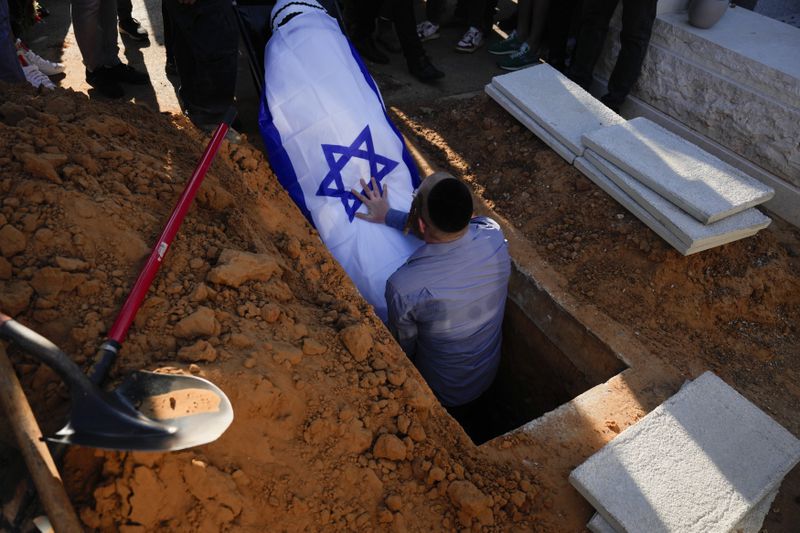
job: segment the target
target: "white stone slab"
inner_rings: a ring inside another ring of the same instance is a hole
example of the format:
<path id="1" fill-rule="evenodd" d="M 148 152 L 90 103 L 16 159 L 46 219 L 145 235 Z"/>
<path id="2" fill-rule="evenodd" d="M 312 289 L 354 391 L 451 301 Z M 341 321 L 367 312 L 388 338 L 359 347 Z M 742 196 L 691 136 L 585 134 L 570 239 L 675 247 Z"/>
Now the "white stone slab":
<path id="1" fill-rule="evenodd" d="M 617 531 L 649 533 L 671 532 L 690 533 L 729 532 L 769 494 L 778 488 L 782 479 L 800 459 L 800 441 L 711 372 L 706 372 L 616 438 L 571 473 L 570 482 Z"/>
<path id="2" fill-rule="evenodd" d="M 542 64 L 492 78 L 492 85 L 498 89 L 508 98 L 549 133 L 578 156 L 583 153 L 584 147 L 581 139 L 582 135 L 606 126 L 623 123 L 624 119 L 612 111 L 603 104 L 548 64 Z"/>
<path id="3" fill-rule="evenodd" d="M 774 194 L 773 190 L 689 142 L 646 119 L 640 117 L 623 124 L 614 125 L 583 135 L 583 142 L 588 147 L 702 222 L 711 223 L 769 200 Z"/>
<path id="4" fill-rule="evenodd" d="M 575 167 L 651 229 L 674 248 L 685 256 L 702 251 L 708 248 L 698 248 L 687 245 L 641 206 L 602 172 L 584 157 L 577 157 L 574 163 Z"/>
<path id="5" fill-rule="evenodd" d="M 572 151 L 549 133 L 537 123 L 513 102 L 497 89 L 490 84 L 485 85 L 485 92 L 494 100 L 526 127 L 569 163 L 572 164 L 576 156 Z"/>
<path id="6" fill-rule="evenodd" d="M 732 533 L 760 533 L 765 518 L 769 511 L 774 500 L 778 493 L 778 489 L 775 489 L 764 498 L 735 526 L 731 530 Z M 599 513 L 595 513 L 591 519 L 587 524 L 587 528 L 593 533 L 627 533 L 624 531 L 617 532 Z"/>
<path id="7" fill-rule="evenodd" d="M 605 521 L 599 513 L 595 513 L 587 524 L 587 528 L 593 533 L 618 533 L 612 526 Z"/>
<path id="8" fill-rule="evenodd" d="M 751 208 L 711 224 L 704 225 L 649 188 L 639 182 L 630 175 L 587 148 L 584 157 L 627 193 L 632 198 L 687 245 L 697 247 L 720 245 L 753 235 L 770 224 L 771 219 L 755 208 Z"/>

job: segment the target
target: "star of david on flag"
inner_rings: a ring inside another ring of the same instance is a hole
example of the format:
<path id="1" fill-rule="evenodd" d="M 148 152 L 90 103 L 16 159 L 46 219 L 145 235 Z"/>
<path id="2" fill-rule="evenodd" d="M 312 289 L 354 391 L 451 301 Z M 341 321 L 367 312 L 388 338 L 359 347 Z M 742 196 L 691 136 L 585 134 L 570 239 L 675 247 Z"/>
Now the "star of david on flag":
<path id="1" fill-rule="evenodd" d="M 350 191 L 351 187 L 345 186 L 342 173 L 347 165 L 353 158 L 362 159 L 369 163 L 370 175 L 362 177 L 367 181 L 370 177 L 374 177 L 381 191 L 381 181 L 398 166 L 398 162 L 376 153 L 369 125 L 367 125 L 359 134 L 350 146 L 345 146 L 326 144 L 321 145 L 329 170 L 319 185 L 316 195 L 328 197 L 339 198 L 351 223 L 355 217 L 355 214 L 362 204 Z M 361 194 L 366 194 L 365 190 L 361 190 Z"/>

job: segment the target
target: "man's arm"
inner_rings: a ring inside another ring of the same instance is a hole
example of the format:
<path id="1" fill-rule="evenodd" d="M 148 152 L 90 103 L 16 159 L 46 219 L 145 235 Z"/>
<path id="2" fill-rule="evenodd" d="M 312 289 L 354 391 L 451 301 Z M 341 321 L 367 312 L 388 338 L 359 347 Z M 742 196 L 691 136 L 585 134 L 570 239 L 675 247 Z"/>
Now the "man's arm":
<path id="1" fill-rule="evenodd" d="M 413 362 L 415 357 L 417 336 L 418 334 L 417 326 L 411 315 L 412 309 L 405 304 L 401 296 L 395 289 L 391 283 L 387 281 L 385 293 L 388 310 L 388 328 L 408 357 Z"/>

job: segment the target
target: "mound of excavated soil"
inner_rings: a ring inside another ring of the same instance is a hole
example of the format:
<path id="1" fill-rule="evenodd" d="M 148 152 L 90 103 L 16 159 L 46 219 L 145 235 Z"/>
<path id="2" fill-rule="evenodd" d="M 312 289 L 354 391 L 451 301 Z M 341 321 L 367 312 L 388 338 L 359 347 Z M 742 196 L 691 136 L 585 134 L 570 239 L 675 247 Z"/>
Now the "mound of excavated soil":
<path id="1" fill-rule="evenodd" d="M 497 531 L 548 529 L 540 513 L 550 499 L 536 480 L 493 457 L 491 447 L 476 448 L 437 403 L 426 385 L 280 187 L 261 155 L 250 147 L 224 144 L 135 321 L 111 376 L 113 382 L 132 369 L 172 368 L 209 378 L 230 396 L 236 416 L 231 428 L 216 442 L 196 449 L 166 454 L 117 453 L 71 448 L 64 472 L 69 491 L 87 528 L 106 531 L 254 530 L 266 531 L 479 529 L 481 525 Z M 81 366 L 87 368 L 207 141 L 182 118 L 158 114 L 140 106 L 90 101 L 82 94 L 60 90 L 42 95 L 0 84 L 0 308 L 57 343 Z M 62 421 L 66 392 L 52 371 L 17 351 L 10 352 L 42 426 L 54 430 Z M 3 485 L 16 481 L 2 474 Z"/>

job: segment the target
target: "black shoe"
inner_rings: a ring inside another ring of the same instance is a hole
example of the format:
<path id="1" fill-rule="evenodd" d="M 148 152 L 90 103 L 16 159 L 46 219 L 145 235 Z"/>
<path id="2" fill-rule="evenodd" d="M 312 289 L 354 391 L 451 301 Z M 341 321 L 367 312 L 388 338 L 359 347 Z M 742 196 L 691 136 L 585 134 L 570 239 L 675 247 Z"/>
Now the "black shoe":
<path id="1" fill-rule="evenodd" d="M 122 63 L 120 63 L 112 67 L 105 67 L 112 79 L 118 82 L 136 85 L 145 85 L 149 83 L 149 76 L 146 74 L 138 71 L 129 65 Z"/>
<path id="2" fill-rule="evenodd" d="M 610 109 L 616 113 L 619 114 L 621 106 L 625 99 L 620 100 L 611 96 L 609 93 L 600 98 L 600 101 Z"/>
<path id="3" fill-rule="evenodd" d="M 444 73 L 432 65 L 427 55 L 423 55 L 413 60 L 409 60 L 408 63 L 409 72 L 415 77 L 422 82 L 429 82 L 434 81 L 443 77 Z"/>
<path id="4" fill-rule="evenodd" d="M 144 41 L 148 40 L 148 33 L 141 25 L 138 20 L 131 18 L 129 19 L 120 19 L 118 27 L 121 34 L 126 36 L 135 41 Z"/>
<path id="5" fill-rule="evenodd" d="M 388 56 L 378 49 L 372 38 L 365 38 L 355 43 L 355 46 L 361 56 L 368 60 L 378 64 L 388 64 L 390 60 Z"/>
<path id="6" fill-rule="evenodd" d="M 124 95 L 124 90 L 114 78 L 109 75 L 109 69 L 104 67 L 96 70 L 94 72 L 86 71 L 86 82 L 104 96 L 115 99 L 120 98 Z"/>

